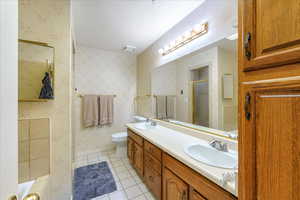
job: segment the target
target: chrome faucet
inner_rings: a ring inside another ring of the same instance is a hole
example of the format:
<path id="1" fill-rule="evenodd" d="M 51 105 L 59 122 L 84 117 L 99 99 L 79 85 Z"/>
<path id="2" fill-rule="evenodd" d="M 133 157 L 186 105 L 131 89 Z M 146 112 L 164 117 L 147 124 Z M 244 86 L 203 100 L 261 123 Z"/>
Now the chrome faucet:
<path id="1" fill-rule="evenodd" d="M 227 152 L 228 152 L 228 144 L 218 140 L 213 139 L 215 140 L 213 140 L 208 144 L 211 146 L 216 149 L 220 151 Z"/>
<path id="2" fill-rule="evenodd" d="M 156 126 L 157 124 L 157 122 L 153 120 L 150 119 L 150 118 L 146 118 L 148 119 L 145 121 L 149 123 L 149 121 L 151 126 Z"/>

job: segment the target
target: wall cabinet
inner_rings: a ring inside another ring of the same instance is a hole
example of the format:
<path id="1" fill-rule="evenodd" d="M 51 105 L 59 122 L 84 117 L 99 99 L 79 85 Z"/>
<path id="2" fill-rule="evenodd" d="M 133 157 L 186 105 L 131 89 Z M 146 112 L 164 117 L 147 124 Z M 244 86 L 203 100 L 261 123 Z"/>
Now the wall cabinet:
<path id="1" fill-rule="evenodd" d="M 243 53 L 243 62 L 242 67 L 244 71 L 258 70 L 264 68 L 280 66 L 288 64 L 299 63 L 300 59 L 300 20 L 299 13 L 300 7 L 299 0 L 288 0 L 290 1 L 282 0 L 239 0 L 240 4 L 240 18 L 239 22 L 243 32 L 239 35 L 243 38 L 243 49 L 241 49 Z"/>
<path id="2" fill-rule="evenodd" d="M 300 82 L 291 81 L 289 82 L 283 82 L 263 84 L 254 84 L 243 88 L 246 94 L 250 95 L 250 100 L 245 105 L 250 113 L 249 117 L 244 117 L 241 122 L 243 129 L 243 136 L 241 141 L 241 169 L 242 173 L 240 181 L 244 184 L 240 184 L 241 194 L 240 198 L 244 200 L 256 199 L 261 200 L 293 200 L 300 199 L 299 189 L 300 187 L 300 127 L 299 123 L 300 117 Z"/>
<path id="3" fill-rule="evenodd" d="M 299 15 L 300 5 L 299 0 L 239 0 L 239 114 L 239 200 L 300 200 L 300 131 L 299 127 L 300 113 L 300 19 Z"/>
<path id="4" fill-rule="evenodd" d="M 128 157 L 133 166 L 143 179 L 148 188 L 158 200 L 162 199 L 165 200 L 236 200 L 237 198 L 214 183 L 205 178 L 201 175 L 167 154 L 160 149 L 132 131 L 128 128 Z"/>

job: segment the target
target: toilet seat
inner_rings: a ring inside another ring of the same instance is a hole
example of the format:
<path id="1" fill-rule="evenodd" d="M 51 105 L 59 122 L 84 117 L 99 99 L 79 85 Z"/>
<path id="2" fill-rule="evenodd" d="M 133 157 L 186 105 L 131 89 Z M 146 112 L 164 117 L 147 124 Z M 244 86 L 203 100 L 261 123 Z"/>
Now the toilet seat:
<path id="1" fill-rule="evenodd" d="M 116 133 L 112 134 L 112 141 L 115 142 L 119 142 L 126 141 L 127 140 L 127 136 L 128 136 L 127 132 L 118 132 L 120 133 Z"/>

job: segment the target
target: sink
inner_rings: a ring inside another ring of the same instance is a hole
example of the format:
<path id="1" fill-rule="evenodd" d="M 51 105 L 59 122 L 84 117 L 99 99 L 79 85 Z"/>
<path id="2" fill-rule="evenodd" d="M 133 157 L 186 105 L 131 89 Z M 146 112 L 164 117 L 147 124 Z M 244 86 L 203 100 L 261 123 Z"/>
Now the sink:
<path id="1" fill-rule="evenodd" d="M 136 128 L 142 130 L 146 130 L 155 128 L 155 126 L 153 126 L 149 123 L 137 123 L 133 126 Z"/>
<path id="2" fill-rule="evenodd" d="M 184 149 L 185 153 L 194 159 L 208 165 L 225 169 L 236 169 L 237 167 L 237 155 L 233 153 L 219 151 L 213 148 L 208 145 L 207 146 L 202 144 L 194 144 L 188 146 Z"/>

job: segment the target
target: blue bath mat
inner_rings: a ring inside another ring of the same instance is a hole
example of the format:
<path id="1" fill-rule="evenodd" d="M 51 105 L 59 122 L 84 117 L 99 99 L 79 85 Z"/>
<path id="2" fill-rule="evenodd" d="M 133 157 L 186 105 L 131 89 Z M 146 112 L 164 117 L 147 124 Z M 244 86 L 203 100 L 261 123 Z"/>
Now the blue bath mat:
<path id="1" fill-rule="evenodd" d="M 75 173 L 73 187 L 73 194 L 74 200 L 89 200 L 96 197 L 113 192 L 117 190 L 117 187 L 112 174 L 106 161 L 103 162 L 86 166 L 75 169 Z"/>

